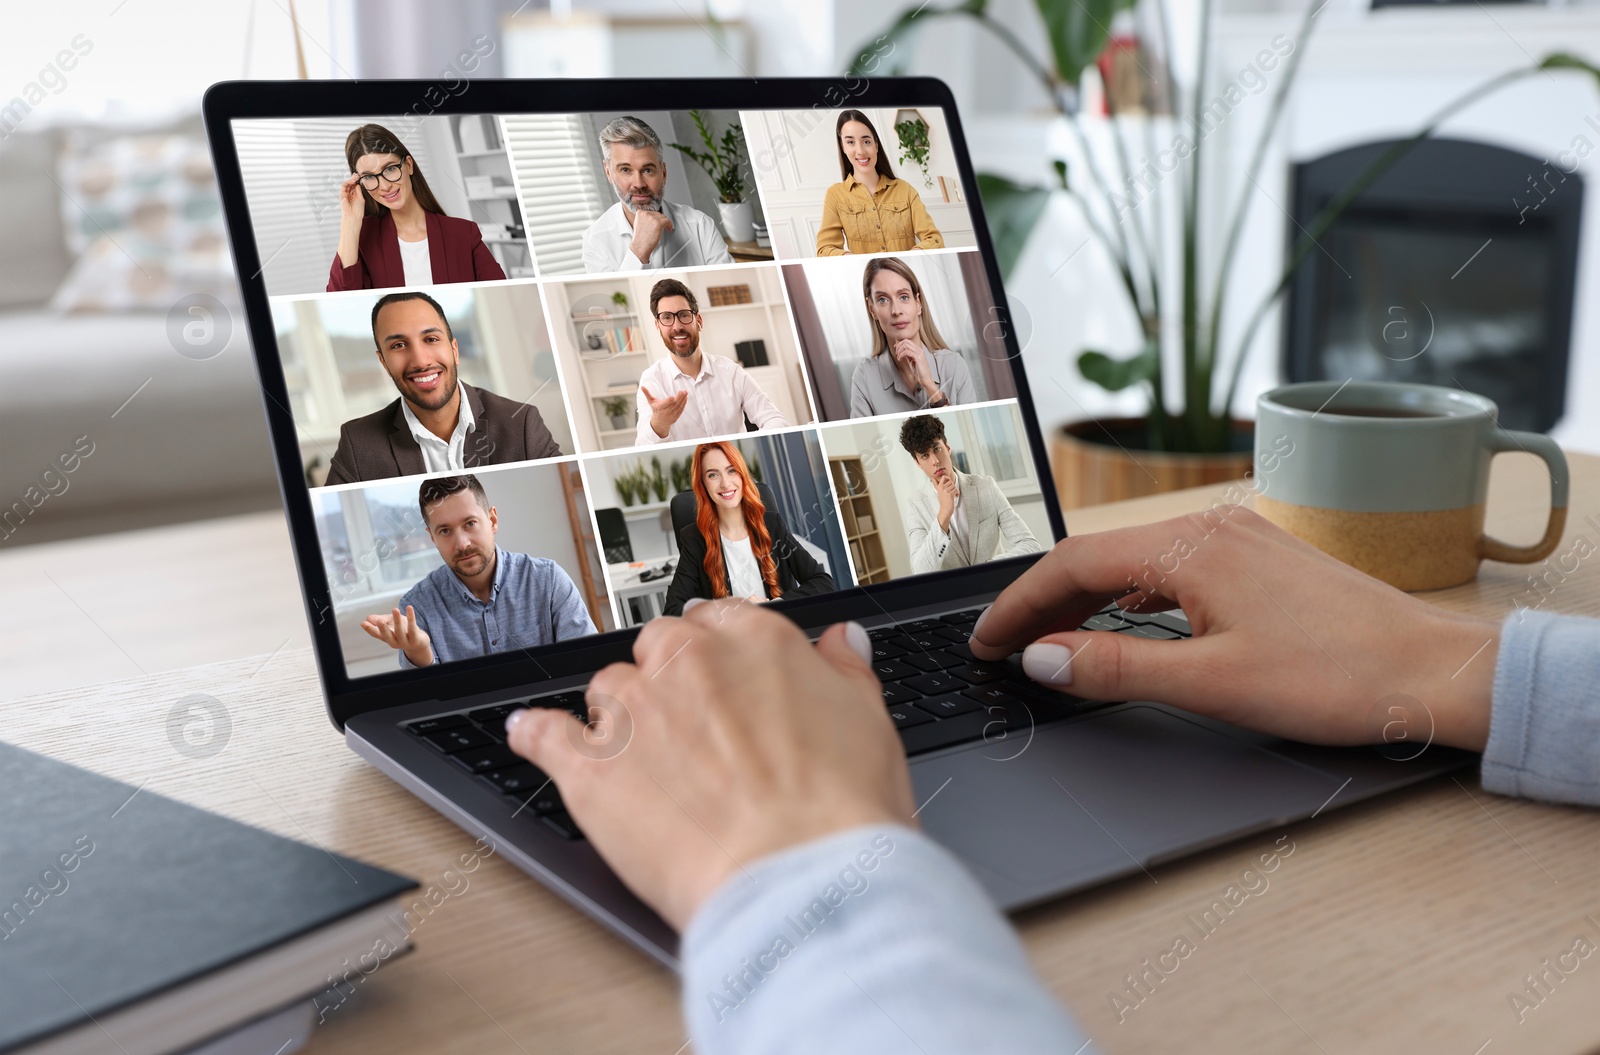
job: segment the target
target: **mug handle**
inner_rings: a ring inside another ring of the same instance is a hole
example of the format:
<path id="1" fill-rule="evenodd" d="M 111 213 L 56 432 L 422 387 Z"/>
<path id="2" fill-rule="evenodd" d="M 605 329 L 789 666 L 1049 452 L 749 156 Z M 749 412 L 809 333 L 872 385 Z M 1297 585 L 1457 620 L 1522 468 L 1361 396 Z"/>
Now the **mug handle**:
<path id="1" fill-rule="evenodd" d="M 1489 435 L 1487 443 L 1491 458 L 1496 454 L 1517 451 L 1534 454 L 1543 460 L 1551 478 L 1551 507 L 1544 535 L 1538 542 L 1527 546 L 1514 546 L 1485 535 L 1479 536 L 1478 549 L 1479 558 L 1515 563 L 1529 563 L 1543 559 L 1553 552 L 1563 534 L 1567 515 L 1569 484 L 1568 466 L 1562 451 L 1554 441 L 1542 434 L 1497 429 Z"/>

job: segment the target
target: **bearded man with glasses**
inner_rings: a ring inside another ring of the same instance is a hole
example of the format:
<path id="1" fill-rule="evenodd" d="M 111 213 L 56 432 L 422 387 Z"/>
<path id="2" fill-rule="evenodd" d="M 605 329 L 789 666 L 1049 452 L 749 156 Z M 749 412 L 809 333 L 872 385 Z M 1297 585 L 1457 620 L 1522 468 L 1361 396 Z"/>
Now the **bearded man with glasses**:
<path id="1" fill-rule="evenodd" d="M 638 425 L 635 443 L 641 446 L 677 441 L 736 435 L 752 426 L 757 429 L 783 428 L 791 425 L 740 363 L 727 357 L 700 351 L 703 323 L 693 291 L 676 279 L 661 279 L 652 287 L 650 299 L 652 317 L 669 355 L 643 370 L 637 395 Z"/>

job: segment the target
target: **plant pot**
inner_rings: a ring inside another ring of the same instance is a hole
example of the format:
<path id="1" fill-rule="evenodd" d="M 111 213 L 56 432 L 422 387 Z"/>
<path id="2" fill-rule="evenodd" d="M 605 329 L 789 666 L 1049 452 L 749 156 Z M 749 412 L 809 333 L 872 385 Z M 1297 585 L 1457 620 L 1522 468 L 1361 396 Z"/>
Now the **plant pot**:
<path id="1" fill-rule="evenodd" d="M 751 242 L 755 241 L 754 222 L 754 212 L 752 203 L 747 201 L 732 203 L 722 202 L 718 203 L 723 231 L 731 242 Z"/>
<path id="2" fill-rule="evenodd" d="M 1074 423 L 1061 428 L 1055 434 L 1052 453 L 1055 482 L 1063 509 L 1071 509 L 1247 477 L 1253 463 L 1253 422 L 1233 421 L 1231 430 L 1232 450 L 1212 455 L 1144 451 L 1147 422 L 1145 418 L 1113 418 Z"/>
<path id="3" fill-rule="evenodd" d="M 622 414 L 610 415 L 610 422 L 613 430 L 622 430 L 627 428 L 629 424 L 627 414 Z"/>

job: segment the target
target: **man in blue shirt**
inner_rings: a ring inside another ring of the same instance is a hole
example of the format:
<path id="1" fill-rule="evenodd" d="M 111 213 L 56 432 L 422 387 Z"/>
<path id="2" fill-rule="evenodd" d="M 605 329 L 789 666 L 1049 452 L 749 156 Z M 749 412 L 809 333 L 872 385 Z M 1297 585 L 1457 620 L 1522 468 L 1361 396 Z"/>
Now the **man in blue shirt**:
<path id="1" fill-rule="evenodd" d="M 418 491 L 423 522 L 444 563 L 408 590 L 390 615 L 369 615 L 361 625 L 367 633 L 397 650 L 401 668 L 420 667 L 520 648 L 529 648 L 597 632 L 582 599 L 570 577 L 555 561 L 502 550 L 497 546 L 498 516 L 477 477 L 468 475 L 425 480 Z"/>

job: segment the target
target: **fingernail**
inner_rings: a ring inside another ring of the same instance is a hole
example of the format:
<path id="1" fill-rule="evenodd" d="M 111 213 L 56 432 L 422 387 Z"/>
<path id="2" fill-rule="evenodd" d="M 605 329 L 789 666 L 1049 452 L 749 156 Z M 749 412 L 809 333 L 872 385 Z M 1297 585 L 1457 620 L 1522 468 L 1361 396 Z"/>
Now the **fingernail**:
<path id="1" fill-rule="evenodd" d="M 707 599 L 696 597 L 687 600 L 684 605 L 683 610 L 684 614 L 686 614 L 695 607 L 699 605 L 709 603 Z"/>
<path id="2" fill-rule="evenodd" d="M 969 636 L 973 638 L 979 638 L 981 641 L 980 632 L 981 628 L 987 616 L 992 608 L 992 605 L 986 607 L 974 623 Z"/>
<path id="3" fill-rule="evenodd" d="M 845 624 L 845 639 L 850 648 L 860 656 L 864 662 L 871 664 L 873 656 L 873 647 L 869 634 L 858 622 L 850 621 Z"/>
<path id="4" fill-rule="evenodd" d="M 1070 685 L 1072 680 L 1071 662 L 1073 653 L 1067 646 L 1050 643 L 1035 643 L 1024 649 L 1022 661 L 1024 672 L 1035 682 L 1052 687 L 1064 687 Z"/>
<path id="5" fill-rule="evenodd" d="M 508 714 L 505 720 L 505 730 L 508 736 L 512 733 L 516 724 L 529 712 L 525 709 L 519 709 Z"/>

